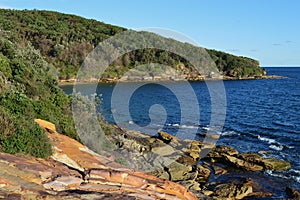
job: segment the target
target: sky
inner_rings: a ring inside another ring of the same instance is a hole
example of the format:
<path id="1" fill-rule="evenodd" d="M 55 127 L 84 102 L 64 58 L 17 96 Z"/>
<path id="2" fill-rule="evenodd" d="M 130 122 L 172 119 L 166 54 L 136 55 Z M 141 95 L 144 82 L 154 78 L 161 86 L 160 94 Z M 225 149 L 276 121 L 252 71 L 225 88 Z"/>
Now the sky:
<path id="1" fill-rule="evenodd" d="M 0 8 L 50 10 L 79 15 L 80 16 L 131 29 L 137 29 L 150 27 L 154 27 L 173 30 L 189 37 L 202 47 L 219 50 L 238 55 L 251 57 L 260 61 L 261 66 L 300 66 L 300 0 L 94 0 L 0 0 Z"/>

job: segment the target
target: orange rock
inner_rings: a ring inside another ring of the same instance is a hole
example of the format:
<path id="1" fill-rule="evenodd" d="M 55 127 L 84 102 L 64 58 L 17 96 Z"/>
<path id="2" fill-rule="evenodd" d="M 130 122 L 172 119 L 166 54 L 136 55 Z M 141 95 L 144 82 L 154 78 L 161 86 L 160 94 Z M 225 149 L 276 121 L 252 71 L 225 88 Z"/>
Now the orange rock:
<path id="1" fill-rule="evenodd" d="M 169 181 L 165 181 L 154 176 L 141 172 L 136 172 L 130 169 L 127 169 L 116 163 L 110 158 L 97 154 L 75 140 L 63 135 L 56 133 L 55 129 L 52 124 L 43 120 L 35 120 L 43 129 L 49 133 L 48 136 L 53 146 L 53 153 L 52 157 L 53 159 L 81 172 L 86 174 L 85 180 L 88 182 L 83 185 L 78 186 L 77 189 L 81 188 L 85 188 L 85 190 L 94 191 L 105 190 L 103 191 L 109 192 L 104 189 L 103 184 L 110 186 L 119 186 L 118 190 L 124 192 L 133 192 L 142 196 L 149 194 L 157 199 L 158 198 L 173 199 L 186 199 L 193 200 L 197 198 L 182 185 Z M 65 181 L 56 180 L 50 184 L 46 185 L 46 187 L 56 190 L 64 190 L 65 185 Z M 103 187 L 97 187 L 92 183 L 101 183 Z"/>
<path id="2" fill-rule="evenodd" d="M 43 130 L 50 133 L 56 133 L 56 129 L 55 124 L 52 123 L 44 120 L 39 119 L 35 119 L 35 122 L 38 123 Z"/>

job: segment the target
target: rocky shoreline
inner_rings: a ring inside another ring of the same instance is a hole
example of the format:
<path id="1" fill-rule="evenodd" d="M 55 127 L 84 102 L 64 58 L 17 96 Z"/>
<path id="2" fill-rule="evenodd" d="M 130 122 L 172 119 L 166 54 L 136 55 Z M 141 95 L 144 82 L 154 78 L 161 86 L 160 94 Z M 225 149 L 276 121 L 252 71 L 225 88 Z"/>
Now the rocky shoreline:
<path id="1" fill-rule="evenodd" d="M 117 134 L 116 138 L 119 142 L 119 151 L 127 155 L 127 161 L 130 157 L 130 167 L 143 166 L 142 170 L 147 171 L 151 174 L 163 179 L 173 181 L 184 185 L 200 199 L 242 199 L 247 198 L 258 199 L 277 197 L 272 192 L 268 190 L 260 180 L 263 176 L 263 172 L 267 170 L 286 170 L 290 168 L 290 163 L 274 158 L 265 158 L 256 153 L 240 153 L 236 150 L 227 146 L 220 146 L 214 147 L 214 145 L 192 140 L 181 140 L 164 132 L 160 132 L 155 137 L 147 136 L 137 131 L 127 130 L 123 129 L 123 134 Z M 201 152 L 212 149 L 208 155 L 200 160 Z M 290 188 L 282 188 L 282 190 L 289 190 L 296 191 Z M 295 195 L 289 197 L 293 198 L 300 197 Z M 272 182 L 272 180 L 266 180 L 266 182 Z"/>
<path id="2" fill-rule="evenodd" d="M 164 132 L 160 132 L 155 136 L 149 136 L 137 131 L 121 129 L 113 125 L 108 124 L 114 133 L 106 137 L 111 141 L 115 142 L 116 148 L 113 153 L 100 155 L 76 141 L 56 132 L 55 125 L 49 122 L 37 119 L 36 121 L 47 134 L 53 146 L 53 153 L 50 159 L 45 160 L 37 158 L 11 155 L 4 153 L 0 153 L 0 197 L 6 199 L 171 199 L 260 199 L 274 197 L 274 194 L 266 189 L 261 183 L 251 177 L 247 177 L 247 173 L 255 173 L 267 170 L 285 170 L 291 167 L 289 163 L 275 158 L 264 158 L 255 153 L 240 153 L 231 147 L 223 146 L 217 146 L 199 141 L 189 140 L 181 140 L 176 137 Z M 300 198 L 300 193 L 292 188 L 285 188 L 287 197 L 294 198 Z M 211 150 L 208 155 L 199 162 L 200 152 L 206 149 Z M 222 179 L 215 177 L 227 177 Z"/>
<path id="3" fill-rule="evenodd" d="M 104 78 L 99 80 L 94 78 L 86 79 L 78 79 L 74 78 L 68 79 L 60 79 L 59 81 L 59 85 L 72 85 L 76 83 L 77 84 L 82 84 L 103 83 L 115 83 L 119 81 L 126 82 L 149 82 L 170 81 L 198 81 L 214 81 L 225 80 L 223 81 L 230 80 L 249 80 L 270 79 L 277 79 L 286 78 L 286 77 L 274 75 L 262 75 L 264 76 L 260 76 L 240 77 L 236 77 L 226 76 L 211 78 L 213 77 L 205 77 L 205 78 L 201 76 L 197 77 L 193 77 L 186 79 L 172 79 L 168 78 L 162 79 L 143 79 L 142 77 L 137 79 L 132 79 L 120 80 L 116 78 Z"/>

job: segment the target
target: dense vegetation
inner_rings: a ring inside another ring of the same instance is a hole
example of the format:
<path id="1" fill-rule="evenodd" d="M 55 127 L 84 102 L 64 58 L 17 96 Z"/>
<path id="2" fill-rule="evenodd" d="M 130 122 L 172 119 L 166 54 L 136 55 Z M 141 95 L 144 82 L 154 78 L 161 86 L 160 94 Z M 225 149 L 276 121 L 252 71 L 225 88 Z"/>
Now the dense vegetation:
<path id="1" fill-rule="evenodd" d="M 48 157 L 51 153 L 51 146 L 47 138 L 38 125 L 34 123 L 34 118 L 40 118 L 55 123 L 58 131 L 71 137 L 77 139 L 70 107 L 71 97 L 66 96 L 58 86 L 58 80 L 71 78 L 75 76 L 78 69 L 89 52 L 103 40 L 127 29 L 110 25 L 93 20 L 88 20 L 77 16 L 48 11 L 27 10 L 21 11 L 0 9 L 0 151 L 33 155 L 39 157 Z M 191 67 L 189 63 L 176 54 L 156 49 L 144 49 L 126 54 L 113 62 L 113 66 L 105 72 L 104 77 L 118 77 L 130 68 L 140 63 L 155 62 L 169 65 L 184 71 L 190 71 Z M 257 61 L 248 58 L 240 57 L 209 49 L 209 53 L 223 74 L 230 76 L 246 76 L 259 75 L 263 73 Z M 187 49 L 191 52 L 197 51 L 197 47 L 185 43 L 177 42 L 177 47 Z M 159 40 L 159 36 L 154 36 Z"/>
<path id="2" fill-rule="evenodd" d="M 59 72 L 59 79 L 68 79 L 76 76 L 77 71 L 88 53 L 102 41 L 107 38 L 123 31 L 127 29 L 106 24 L 98 21 L 85 19 L 81 17 L 49 11 L 26 10 L 22 11 L 16 10 L 0 10 L 0 26 L 2 30 L 8 32 L 12 40 L 25 44 L 29 42 L 40 51 L 41 55 L 45 57 L 46 61 L 56 67 Z M 157 62 L 171 66 L 175 68 L 184 65 L 188 73 L 190 69 L 189 63 L 184 60 L 177 55 L 159 50 L 144 49 L 146 50 L 135 51 L 125 55 L 114 62 L 114 66 L 109 68 L 104 75 L 106 77 L 119 77 L 127 70 L 138 64 L 144 63 Z M 258 61 L 248 58 L 235 56 L 215 50 L 207 50 L 211 57 L 216 63 L 221 73 L 228 76 L 237 77 L 245 77 L 263 74 L 263 69 L 259 67 Z M 177 42 L 180 47 L 192 52 L 197 51 L 197 47 L 185 43 Z"/>
<path id="3" fill-rule="evenodd" d="M 53 66 L 45 61 L 37 50 L 29 44 L 21 44 L 9 39 L 8 33 L 1 31 L 0 46 L 0 134 L 0 150 L 9 153 L 20 153 L 33 155 L 39 157 L 46 157 L 50 155 L 51 151 L 51 147 L 47 138 L 38 125 L 34 123 L 34 118 L 40 118 L 51 121 L 56 124 L 59 131 L 74 138 L 78 139 L 75 133 L 70 107 L 70 97 L 66 96 L 57 85 L 58 83 L 57 77 Z"/>

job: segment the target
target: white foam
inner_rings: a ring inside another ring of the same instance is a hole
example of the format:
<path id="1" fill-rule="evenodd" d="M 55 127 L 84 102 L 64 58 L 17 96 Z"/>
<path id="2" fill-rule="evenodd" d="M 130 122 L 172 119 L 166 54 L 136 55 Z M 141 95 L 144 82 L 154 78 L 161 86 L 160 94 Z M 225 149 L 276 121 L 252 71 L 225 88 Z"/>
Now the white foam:
<path id="1" fill-rule="evenodd" d="M 296 147 L 292 146 L 285 145 L 285 147 L 289 148 L 290 149 L 294 149 Z"/>
<path id="2" fill-rule="evenodd" d="M 288 171 L 293 172 L 299 174 L 300 174 L 300 170 L 291 169 Z"/>
<path id="3" fill-rule="evenodd" d="M 203 129 L 208 131 L 212 128 L 209 127 L 203 127 Z"/>
<path id="4" fill-rule="evenodd" d="M 127 122 L 130 124 L 134 124 L 134 122 L 132 121 Z"/>
<path id="5" fill-rule="evenodd" d="M 290 169 L 289 172 L 293 175 L 291 176 L 296 182 L 300 183 L 300 170 Z"/>
<path id="6" fill-rule="evenodd" d="M 267 143 L 272 144 L 276 143 L 276 140 L 275 139 L 271 139 L 266 137 L 261 137 L 259 134 L 258 137 L 259 140 L 269 142 Z"/>
<path id="7" fill-rule="evenodd" d="M 222 132 L 221 135 L 223 136 L 227 136 L 240 135 L 240 134 L 234 131 L 225 131 L 227 132 Z"/>
<path id="8" fill-rule="evenodd" d="M 300 183 L 300 177 L 298 176 L 299 177 L 293 176 L 292 177 L 296 182 Z"/>
<path id="9" fill-rule="evenodd" d="M 180 127 L 188 129 L 194 129 L 199 128 L 191 125 L 183 125 Z"/>
<path id="10" fill-rule="evenodd" d="M 282 145 L 277 146 L 279 145 L 270 145 L 269 148 L 275 150 L 280 151 L 284 148 L 283 147 Z"/>
<path id="11" fill-rule="evenodd" d="M 288 179 L 288 177 L 287 177 L 282 174 L 277 174 L 275 173 L 271 170 L 266 170 L 266 173 L 269 175 L 276 177 L 285 178 L 283 179 Z"/>
<path id="12" fill-rule="evenodd" d="M 289 180 L 292 179 L 299 183 L 300 183 L 300 176 L 294 176 L 292 175 L 286 176 L 282 174 L 273 173 L 275 172 L 271 170 L 266 170 L 266 173 L 271 176 L 276 177 L 287 179 Z M 294 171 L 298 171 L 299 172 L 298 170 L 294 170 Z"/>

